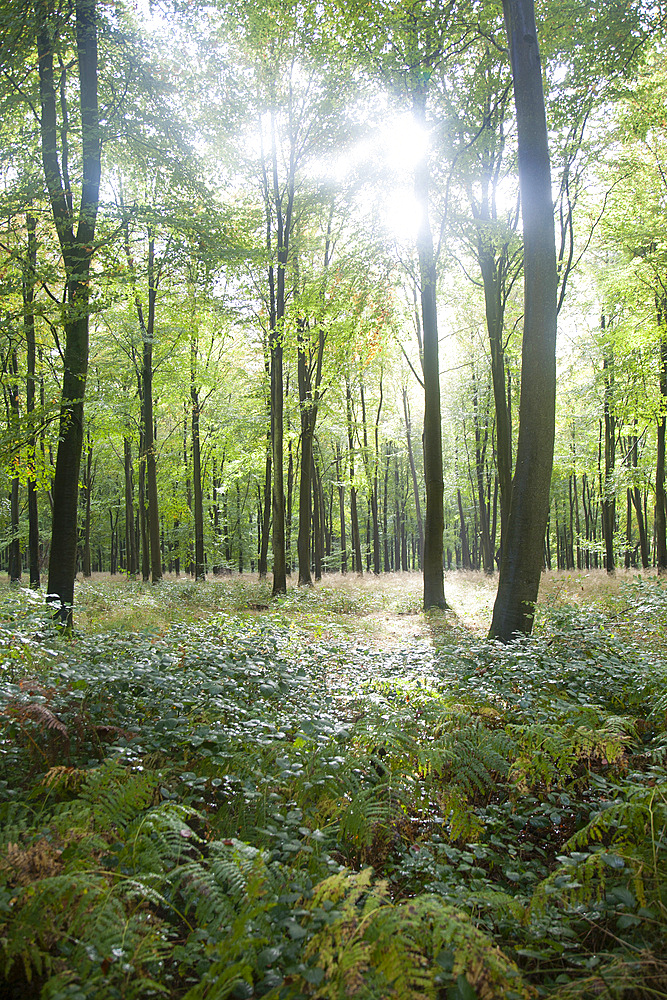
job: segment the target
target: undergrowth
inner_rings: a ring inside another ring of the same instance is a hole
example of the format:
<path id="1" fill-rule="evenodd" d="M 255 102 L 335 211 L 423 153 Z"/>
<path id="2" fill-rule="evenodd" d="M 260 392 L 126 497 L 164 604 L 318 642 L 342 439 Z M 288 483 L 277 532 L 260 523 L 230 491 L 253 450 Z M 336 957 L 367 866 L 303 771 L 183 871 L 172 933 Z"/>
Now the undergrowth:
<path id="1" fill-rule="evenodd" d="M 450 614 L 423 621 L 407 588 L 327 586 L 272 600 L 267 587 L 246 581 L 144 587 L 97 582 L 80 591 L 76 634 L 62 638 L 43 614 L 42 596 L 19 588 L 3 590 L 0 623 L 0 996 L 13 1000 L 107 1000 L 159 997 L 217 1000 L 227 997 L 489 1000 L 504 998 L 667 998 L 667 592 L 661 580 L 637 578 L 589 602 L 574 603 L 550 586 L 533 637 L 502 648 L 461 627 Z M 387 643 L 379 625 L 388 616 L 411 618 L 411 641 Z"/>

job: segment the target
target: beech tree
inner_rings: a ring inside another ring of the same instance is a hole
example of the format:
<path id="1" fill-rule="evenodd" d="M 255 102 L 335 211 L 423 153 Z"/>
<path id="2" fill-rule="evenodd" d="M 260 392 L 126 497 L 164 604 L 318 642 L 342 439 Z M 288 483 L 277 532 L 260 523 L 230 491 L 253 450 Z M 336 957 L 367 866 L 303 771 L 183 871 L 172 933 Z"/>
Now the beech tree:
<path id="1" fill-rule="evenodd" d="M 514 635 L 531 632 L 542 567 L 544 537 L 548 517 L 555 430 L 557 281 L 555 238 L 549 154 L 541 66 L 532 0 L 504 0 L 503 6 L 511 58 L 518 131 L 518 155 L 524 246 L 524 315 L 519 433 L 506 540 L 502 551 L 499 583 L 490 632 L 491 637 L 508 642 Z"/>
<path id="2" fill-rule="evenodd" d="M 97 0 L 76 0 L 74 11 L 81 141 L 81 176 L 79 205 L 75 211 L 70 175 L 68 123 L 66 116 L 58 127 L 54 70 L 56 46 L 65 27 L 58 12 L 45 0 L 37 0 L 34 7 L 34 26 L 39 82 L 41 152 L 45 179 L 66 273 L 65 335 L 59 440 L 53 489 L 53 505 L 48 592 L 63 625 L 72 625 L 77 542 L 77 507 L 79 492 L 79 469 L 83 438 L 83 410 L 88 361 L 90 274 L 99 201 L 101 166 L 97 80 Z"/>

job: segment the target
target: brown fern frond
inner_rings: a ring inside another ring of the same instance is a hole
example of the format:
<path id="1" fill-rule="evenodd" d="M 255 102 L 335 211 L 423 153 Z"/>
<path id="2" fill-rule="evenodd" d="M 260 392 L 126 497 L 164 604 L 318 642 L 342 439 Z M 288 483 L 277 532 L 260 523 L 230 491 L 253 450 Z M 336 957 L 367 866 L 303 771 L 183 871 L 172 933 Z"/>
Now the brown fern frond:
<path id="1" fill-rule="evenodd" d="M 86 771 L 78 768 L 59 765 L 50 768 L 47 772 L 42 780 L 42 784 L 54 790 L 73 791 L 77 791 L 86 775 Z"/>
<path id="2" fill-rule="evenodd" d="M 16 886 L 26 886 L 41 879 L 59 874 L 63 868 L 60 860 L 61 850 L 45 839 L 41 838 L 28 846 L 23 846 L 17 843 L 9 843 L 6 848 L 4 857 L 0 859 L 0 874 L 4 874 L 10 884 Z"/>
<path id="3" fill-rule="evenodd" d="M 45 706 L 39 703 L 30 703 L 21 707 L 17 714 L 24 717 L 29 716 L 36 720 L 43 728 L 48 729 L 57 730 L 69 744 L 69 734 L 67 726 L 49 709 Z"/>

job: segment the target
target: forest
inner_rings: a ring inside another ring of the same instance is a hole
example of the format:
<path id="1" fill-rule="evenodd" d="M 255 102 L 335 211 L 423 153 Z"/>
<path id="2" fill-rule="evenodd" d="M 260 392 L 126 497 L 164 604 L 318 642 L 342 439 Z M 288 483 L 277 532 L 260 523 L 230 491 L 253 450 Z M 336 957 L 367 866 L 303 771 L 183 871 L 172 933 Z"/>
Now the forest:
<path id="1" fill-rule="evenodd" d="M 0 436 L 0 760 L 0 998 L 54 1000 L 222 1000 L 227 997 L 477 1000 L 667 997 L 667 505 L 664 492 L 667 415 L 667 61 L 662 0 L 442 0 L 0 0 L 0 363 L 5 408 Z"/>

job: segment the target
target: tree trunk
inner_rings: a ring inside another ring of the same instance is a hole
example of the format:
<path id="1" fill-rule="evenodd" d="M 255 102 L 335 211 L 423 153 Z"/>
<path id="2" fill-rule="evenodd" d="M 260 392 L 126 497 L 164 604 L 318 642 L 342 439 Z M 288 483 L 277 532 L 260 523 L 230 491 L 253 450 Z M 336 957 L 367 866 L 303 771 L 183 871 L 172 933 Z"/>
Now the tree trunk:
<path id="1" fill-rule="evenodd" d="M 9 364 L 10 385 L 8 390 L 9 402 L 9 409 L 8 413 L 12 455 L 11 459 L 10 516 L 9 569 L 9 578 L 11 583 L 20 583 L 22 572 L 20 542 L 20 521 L 19 498 L 20 474 L 20 424 L 18 374 L 18 362 L 16 346 L 12 346 L 10 351 Z"/>
<path id="2" fill-rule="evenodd" d="M 436 297 L 436 275 L 432 235 L 429 220 L 429 194 L 430 180 L 427 158 L 425 154 L 415 170 L 414 184 L 415 198 L 419 208 L 420 221 L 417 238 L 421 291 L 421 305 L 423 336 L 423 367 L 425 400 L 423 446 L 426 501 L 424 532 L 423 578 L 424 582 L 423 603 L 424 609 L 436 607 L 445 609 L 447 605 L 444 594 L 443 555 L 444 516 L 443 511 L 444 483 L 443 479 L 439 360 Z M 426 127 L 426 81 L 413 92 L 413 118 L 419 126 Z"/>
<path id="3" fill-rule="evenodd" d="M 271 519 L 271 493 L 272 471 L 271 438 L 270 428 L 267 437 L 263 499 L 261 519 L 261 528 L 260 547 L 258 565 L 258 571 L 260 579 L 265 579 L 268 572 L 268 553 Z"/>
<path id="4" fill-rule="evenodd" d="M 73 621 L 74 583 L 76 574 L 78 485 L 83 433 L 83 406 L 88 364 L 89 310 L 89 279 L 98 207 L 101 170 L 97 86 L 97 16 L 95 0 L 76 0 L 75 9 L 81 124 L 83 176 L 76 234 L 69 184 L 64 185 L 58 154 L 58 129 L 53 68 L 53 33 L 45 17 L 45 5 L 37 5 L 37 38 L 41 119 L 40 123 L 42 158 L 47 189 L 64 262 L 66 281 L 64 371 L 61 397 L 59 439 L 53 488 L 53 510 L 47 598 L 52 605 L 61 624 L 72 627 Z"/>
<path id="5" fill-rule="evenodd" d="M 601 492 L 602 526 L 605 545 L 606 567 L 608 575 L 615 573 L 615 555 L 614 542 L 616 523 L 616 496 L 614 479 L 615 461 L 615 420 L 613 410 L 614 368 L 614 357 L 612 344 L 606 341 L 603 347 L 604 409 L 604 481 Z M 604 336 L 606 328 L 606 318 L 604 313 L 601 318 L 601 327 Z"/>
<path id="6" fill-rule="evenodd" d="M 313 454 L 311 459 L 312 463 L 313 520 L 313 540 L 314 572 L 316 581 L 321 581 L 323 565 L 323 508 L 321 492 L 321 483 Z"/>
<path id="7" fill-rule="evenodd" d="M 339 506 L 340 532 L 341 566 L 341 574 L 347 574 L 347 551 L 346 532 L 345 509 L 345 489 L 343 477 L 342 459 L 340 445 L 338 441 L 336 443 L 336 474 L 338 490 Z"/>
<path id="8" fill-rule="evenodd" d="M 656 561 L 658 573 L 662 574 L 667 572 L 667 500 L 665 492 L 665 449 L 667 425 L 667 335 L 663 325 L 659 344 L 660 358 L 659 381 L 661 410 L 657 423 L 657 442 L 655 483 L 656 487 L 655 524 L 656 536 Z M 667 325 L 667 301 L 662 313 L 662 323 Z"/>
<path id="9" fill-rule="evenodd" d="M 84 522 L 82 556 L 82 571 L 84 577 L 88 578 L 92 575 L 90 540 L 92 487 L 93 481 L 93 448 L 89 431 L 87 437 L 87 459 L 85 469 L 84 483 L 85 501 Z"/>
<path id="10" fill-rule="evenodd" d="M 37 244 L 36 233 L 36 218 L 26 212 L 26 226 L 28 241 L 23 277 L 23 307 L 24 329 L 27 351 L 26 396 L 26 409 L 29 422 L 35 410 L 36 350 L 34 307 L 34 293 L 36 281 Z M 28 441 L 30 472 L 28 478 L 28 504 L 29 538 L 28 543 L 30 586 L 36 589 L 40 587 L 40 548 L 38 507 L 36 483 L 36 468 L 37 440 L 33 425 L 31 423 Z"/>
<path id="11" fill-rule="evenodd" d="M 162 564 L 160 546 L 160 526 L 157 482 L 152 383 L 153 377 L 153 351 L 155 320 L 155 304 L 157 293 L 155 274 L 154 239 L 152 232 L 149 229 L 148 256 L 148 321 L 145 325 L 140 301 L 137 297 L 136 305 L 143 341 L 142 364 L 142 388 L 144 424 L 143 430 L 146 470 L 146 485 L 148 505 L 148 536 L 150 544 L 150 556 L 151 578 L 153 585 L 162 579 Z"/>
<path id="12" fill-rule="evenodd" d="M 549 512 L 549 495 L 553 461 L 556 376 L 555 354 L 556 332 L 556 255 L 550 168 L 541 67 L 534 16 L 533 0 L 502 0 L 511 58 L 518 131 L 518 152 L 524 240 L 524 320 L 518 444 L 506 543 L 503 541 L 499 585 L 490 632 L 491 637 L 507 642 L 516 634 L 529 634 L 532 629 L 543 561 L 544 536 Z"/>
<path id="13" fill-rule="evenodd" d="M 292 513 L 293 499 L 294 477 L 294 464 L 292 442 L 291 437 L 288 442 L 288 460 L 287 475 L 286 508 L 285 543 L 286 559 L 286 574 L 291 576 L 292 568 Z"/>
<path id="14" fill-rule="evenodd" d="M 357 503 L 357 492 L 354 482 L 355 469 L 354 458 L 354 430 L 353 421 L 351 387 L 349 379 L 346 379 L 347 426 L 348 432 L 349 463 L 350 479 L 350 514 L 354 569 L 357 574 L 363 575 L 363 569 L 361 545 Z"/>
<path id="15" fill-rule="evenodd" d="M 421 509 L 420 495 L 415 463 L 411 435 L 411 422 L 409 404 L 407 393 L 407 388 L 403 386 L 402 394 L 403 402 L 403 408 L 406 430 L 407 449 L 414 495 L 418 535 L 419 568 L 422 569 L 424 539 L 424 533 Z"/>
<path id="16" fill-rule="evenodd" d="M 127 572 L 130 578 L 134 578 L 138 572 L 137 542 L 135 528 L 133 469 L 131 445 L 129 438 L 125 436 L 123 440 L 124 448 L 124 469 L 125 503 L 126 563 Z"/>
<path id="17" fill-rule="evenodd" d="M 197 352 L 198 348 L 196 335 L 194 331 L 191 338 L 190 367 L 191 423 L 193 462 L 194 509 L 195 547 L 194 575 L 196 580 L 206 580 L 204 545 L 204 530 L 203 497 L 201 467 L 200 430 L 200 409 L 198 388 L 196 380 L 197 370 Z"/>

